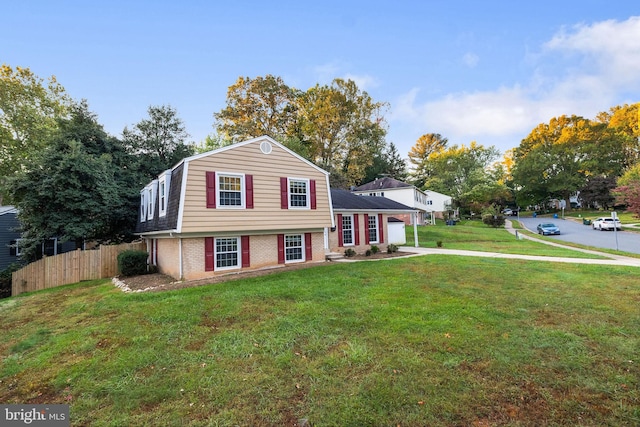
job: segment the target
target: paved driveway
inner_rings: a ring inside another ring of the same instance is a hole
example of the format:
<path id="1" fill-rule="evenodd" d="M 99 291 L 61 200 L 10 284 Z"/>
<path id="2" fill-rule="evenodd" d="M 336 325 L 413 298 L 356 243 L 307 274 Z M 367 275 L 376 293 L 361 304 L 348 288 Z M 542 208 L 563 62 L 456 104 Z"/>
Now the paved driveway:
<path id="1" fill-rule="evenodd" d="M 591 226 L 584 225 L 580 222 L 568 219 L 543 217 L 521 216 L 520 221 L 523 226 L 529 230 L 535 233 L 537 224 L 544 222 L 553 222 L 561 229 L 561 235 L 557 236 L 548 236 L 559 241 L 570 242 L 594 247 L 618 250 L 633 253 L 640 253 L 640 233 L 625 231 L 623 223 L 623 231 L 603 231 L 593 230 Z M 517 219 L 510 216 L 508 219 Z"/>

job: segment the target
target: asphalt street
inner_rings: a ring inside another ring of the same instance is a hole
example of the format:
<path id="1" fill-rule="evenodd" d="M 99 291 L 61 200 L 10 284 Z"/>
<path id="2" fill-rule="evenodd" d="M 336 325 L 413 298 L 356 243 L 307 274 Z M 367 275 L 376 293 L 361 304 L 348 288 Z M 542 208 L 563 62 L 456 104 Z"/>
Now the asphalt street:
<path id="1" fill-rule="evenodd" d="M 546 217 L 539 217 L 535 218 L 530 215 L 522 215 L 518 218 L 523 226 L 530 231 L 536 233 L 536 228 L 538 224 L 552 222 L 560 228 L 561 235 L 548 236 L 561 242 L 570 242 L 600 248 L 611 249 L 634 253 L 640 253 L 640 233 L 632 231 L 624 231 L 625 224 L 622 224 L 623 230 L 618 232 L 593 230 L 590 225 L 585 225 L 581 222 L 569 219 Z M 518 219 L 515 217 L 507 217 L 507 219 Z"/>

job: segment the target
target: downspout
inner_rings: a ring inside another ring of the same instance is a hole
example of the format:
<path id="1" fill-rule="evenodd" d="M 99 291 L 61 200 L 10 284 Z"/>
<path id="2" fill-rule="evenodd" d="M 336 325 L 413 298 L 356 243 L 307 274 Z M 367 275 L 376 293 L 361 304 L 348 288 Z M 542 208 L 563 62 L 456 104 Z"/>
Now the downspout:
<path id="1" fill-rule="evenodd" d="M 418 237 L 417 220 L 417 212 L 415 212 L 413 213 L 414 219 L 413 223 L 414 233 L 414 245 L 415 247 L 419 247 Z"/>
<path id="2" fill-rule="evenodd" d="M 183 280 L 183 259 L 182 242 L 182 238 L 179 238 L 179 274 L 180 280 Z"/>

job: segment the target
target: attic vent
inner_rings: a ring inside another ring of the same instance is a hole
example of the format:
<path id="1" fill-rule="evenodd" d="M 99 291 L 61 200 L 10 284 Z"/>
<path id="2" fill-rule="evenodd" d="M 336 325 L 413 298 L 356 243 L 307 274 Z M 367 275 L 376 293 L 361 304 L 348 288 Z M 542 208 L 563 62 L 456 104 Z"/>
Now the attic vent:
<path id="1" fill-rule="evenodd" d="M 263 141 L 260 145 L 260 147 L 261 151 L 265 154 L 270 154 L 272 150 L 272 145 L 267 141 Z"/>

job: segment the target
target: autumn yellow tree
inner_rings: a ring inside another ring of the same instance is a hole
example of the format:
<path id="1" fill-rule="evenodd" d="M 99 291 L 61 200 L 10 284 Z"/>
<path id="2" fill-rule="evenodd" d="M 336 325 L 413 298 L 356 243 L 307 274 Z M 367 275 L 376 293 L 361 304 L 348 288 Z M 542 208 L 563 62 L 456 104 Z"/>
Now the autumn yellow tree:
<path id="1" fill-rule="evenodd" d="M 528 135 L 514 151 L 515 164 L 512 172 L 514 183 L 520 188 L 519 197 L 523 202 L 540 203 L 550 198 L 564 199 L 566 208 L 570 209 L 570 197 L 582 188 L 591 176 L 616 176 L 621 173 L 624 162 L 624 151 L 620 149 L 620 141 L 615 132 L 604 123 L 592 121 L 576 115 L 555 117 L 547 124 L 540 124 Z"/>
<path id="2" fill-rule="evenodd" d="M 236 142 L 264 135 L 279 139 L 296 136 L 297 132 L 296 125 L 297 121 L 296 100 L 300 92 L 286 85 L 280 77 L 269 75 L 263 77 L 250 78 L 246 77 L 239 77 L 237 81 L 227 89 L 227 106 L 219 112 L 214 114 L 216 122 L 215 126 L 219 135 L 225 140 Z"/>
<path id="3" fill-rule="evenodd" d="M 316 164 L 332 173 L 332 184 L 341 187 L 357 184 L 365 175 L 367 167 L 372 166 L 374 155 L 384 150 L 386 130 L 383 112 L 388 104 L 381 102 L 375 102 L 365 91 L 361 91 L 353 80 L 335 79 L 331 85 L 316 85 L 301 95 L 298 101 L 302 139 L 308 143 L 310 157 Z"/>

